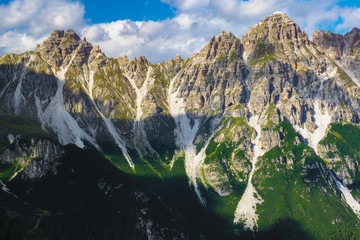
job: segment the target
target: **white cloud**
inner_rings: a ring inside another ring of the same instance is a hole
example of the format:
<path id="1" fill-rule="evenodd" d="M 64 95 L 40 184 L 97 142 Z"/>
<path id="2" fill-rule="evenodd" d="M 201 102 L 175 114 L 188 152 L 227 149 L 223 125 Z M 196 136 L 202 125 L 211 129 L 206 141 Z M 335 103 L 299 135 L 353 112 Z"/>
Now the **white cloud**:
<path id="1" fill-rule="evenodd" d="M 36 43 L 41 43 L 54 29 L 72 29 L 79 31 L 85 26 L 84 13 L 85 13 L 84 6 L 79 3 L 66 0 L 14 0 L 7 4 L 0 5 L 0 14 L 1 18 L 0 25 L 0 54 L 11 52 L 21 52 L 27 50 L 33 49 L 36 47 Z"/>
<path id="2" fill-rule="evenodd" d="M 36 48 L 36 44 L 41 42 L 45 40 L 45 37 L 39 39 L 31 36 L 27 34 L 13 31 L 9 31 L 5 33 L 0 35 L 0 54 L 1 52 L 8 53 L 17 53 Z"/>
<path id="3" fill-rule="evenodd" d="M 347 31 L 356 26 L 360 21 L 360 10 L 356 8 L 337 7 L 338 0 L 220 0 L 161 0 L 176 9 L 176 14 L 173 18 L 160 21 L 143 21 L 119 20 L 114 22 L 88 25 L 84 19 L 84 6 L 77 2 L 66 0 L 14 0 L 6 5 L 0 5 L 0 15 L 2 19 L 0 23 L 0 53 L 9 52 L 20 52 L 28 49 L 35 48 L 35 43 L 39 43 L 55 29 L 73 29 L 84 36 L 95 45 L 99 45 L 107 56 L 117 57 L 126 54 L 131 58 L 144 54 L 150 61 L 155 62 L 172 58 L 178 53 L 183 57 L 187 57 L 201 49 L 213 35 L 217 35 L 221 30 L 232 31 L 237 37 L 241 37 L 252 26 L 268 15 L 276 11 L 283 11 L 311 36 L 320 24 L 325 27 L 335 23 L 340 15 L 345 20 L 336 27 L 336 31 Z"/>
<path id="4" fill-rule="evenodd" d="M 191 12 L 203 9 L 209 6 L 209 4 L 211 0 L 161 0 L 162 2 L 167 3 L 180 10 L 181 11 L 191 11 Z"/>
<path id="5" fill-rule="evenodd" d="M 153 62 L 161 61 L 174 56 L 179 53 L 188 56 L 193 52 L 198 49 L 206 43 L 205 39 L 200 35 L 193 34 L 194 27 L 188 20 L 181 15 L 177 18 L 170 20 L 166 20 L 158 22 L 151 21 L 145 22 L 134 22 L 127 20 L 120 20 L 115 22 L 90 26 L 83 29 L 82 34 L 92 43 L 100 46 L 103 51 L 108 55 L 118 57 L 118 56 L 127 55 L 131 58 L 141 55 L 144 55 Z M 104 37 L 99 36 L 100 34 Z"/>
<path id="6" fill-rule="evenodd" d="M 343 23 L 342 23 L 337 26 L 337 30 L 341 31 L 342 30 L 346 29 L 351 29 L 354 27 L 359 27 L 360 19 L 360 8 L 346 8 L 343 12 L 342 10 L 341 16 L 343 19 L 344 20 Z"/>
<path id="7" fill-rule="evenodd" d="M 257 19 L 275 11 L 282 10 L 278 8 L 281 7 L 281 1 L 273 0 L 251 0 L 247 1 L 225 0 L 213 0 L 213 6 L 215 6 L 221 15 L 225 18 L 234 19 L 232 20 L 241 19 L 251 19 L 249 20 Z"/>

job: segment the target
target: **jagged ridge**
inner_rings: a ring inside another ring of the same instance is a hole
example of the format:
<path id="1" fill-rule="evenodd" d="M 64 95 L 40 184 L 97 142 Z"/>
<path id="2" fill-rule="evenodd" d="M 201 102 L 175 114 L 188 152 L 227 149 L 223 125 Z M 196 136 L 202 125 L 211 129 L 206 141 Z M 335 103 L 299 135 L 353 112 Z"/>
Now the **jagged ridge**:
<path id="1" fill-rule="evenodd" d="M 319 170 L 317 181 L 328 181 L 330 176 L 326 172 L 328 167 L 345 186 L 357 182 L 358 168 L 358 157 L 330 156 L 325 149 L 334 149 L 334 143 L 322 142 L 332 123 L 347 123 L 356 127 L 359 120 L 359 79 L 357 55 L 359 36 L 357 28 L 344 36 L 318 31 L 314 34 L 313 41 L 284 13 L 276 13 L 267 17 L 248 31 L 240 40 L 231 33 L 222 32 L 214 38 L 199 52 L 184 60 L 179 55 L 173 60 L 153 65 L 143 57 L 129 61 L 126 57 L 115 59 L 105 57 L 100 49 L 81 39 L 72 31 L 55 31 L 36 51 L 15 55 L 6 55 L 1 58 L 0 86 L 3 90 L 0 94 L 1 112 L 37 117 L 46 131 L 53 131 L 62 144 L 75 143 L 80 147 L 90 144 L 109 155 L 120 150 L 125 158 L 119 161 L 129 163 L 131 170 L 119 162 L 120 169 L 135 172 L 145 164 L 157 175 L 163 177 L 170 173 L 179 156 L 184 158 L 185 171 L 200 200 L 207 204 L 201 186 L 209 187 L 221 196 L 235 197 L 239 203 L 246 182 L 256 182 L 255 186 L 259 191 L 264 176 L 258 174 L 257 165 L 261 167 L 266 158 L 255 154 L 252 140 L 257 139 L 255 145 L 267 154 L 279 150 L 284 156 L 271 158 L 278 170 L 283 167 L 292 171 L 300 164 L 304 170 L 315 168 Z M 294 149 L 287 149 L 285 136 L 289 133 L 278 127 L 285 122 L 290 123 L 297 133 Z M 246 227 L 253 228 L 257 224 L 252 220 L 246 219 Z M 335 181 L 327 191 L 336 197 Z M 307 159 L 314 156 L 322 157 L 326 162 L 319 158 L 313 163 L 308 163 Z M 55 119 L 50 117 L 58 112 L 59 107 L 63 113 Z M 255 115 L 259 116 L 253 123 L 249 125 L 250 117 Z M 255 166 L 250 165 L 256 157 L 259 163 Z M 258 191 L 266 206 L 267 199 Z M 261 213 L 258 221 L 265 226 Z M 304 152 L 297 156 L 299 145 Z M 354 188 L 354 197 L 359 195 L 358 190 Z M 304 148 L 306 143 L 312 148 Z M 259 130 L 254 130 L 255 123 Z"/>

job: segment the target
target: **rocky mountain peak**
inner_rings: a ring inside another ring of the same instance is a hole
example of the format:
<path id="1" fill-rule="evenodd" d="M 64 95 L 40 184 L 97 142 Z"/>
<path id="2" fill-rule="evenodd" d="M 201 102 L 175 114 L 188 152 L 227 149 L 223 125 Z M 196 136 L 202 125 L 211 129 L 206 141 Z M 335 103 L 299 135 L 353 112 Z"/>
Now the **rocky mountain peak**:
<path id="1" fill-rule="evenodd" d="M 101 50 L 99 46 L 96 46 L 92 48 L 91 44 L 85 41 L 85 43 L 83 40 L 83 43 L 89 44 L 89 48 L 86 52 L 85 50 L 84 53 L 88 53 L 90 49 L 90 54 L 85 56 L 84 56 L 83 60 L 87 56 L 88 56 L 88 63 L 89 63 L 95 67 L 97 68 L 102 66 L 109 62 L 105 55 Z M 84 49 L 82 48 L 80 47 L 80 49 Z"/>
<path id="2" fill-rule="evenodd" d="M 309 44 L 310 42 L 306 33 L 300 29 L 300 27 L 283 12 L 276 12 L 264 18 L 264 19 L 257 24 L 250 28 L 249 27 L 249 32 L 244 35 L 242 39 L 242 43 L 244 46 L 245 51 L 247 55 L 251 55 L 251 54 L 259 44 L 265 44 L 267 48 L 272 49 L 277 52 L 278 55 L 288 55 L 296 49 L 298 49 Z"/>
<path id="3" fill-rule="evenodd" d="M 64 31 L 62 30 L 55 30 L 49 35 L 51 36 L 47 39 L 61 39 L 64 35 Z"/>
<path id="4" fill-rule="evenodd" d="M 345 34 L 344 37 L 350 39 L 359 40 L 360 34 L 360 29 L 356 27 L 354 27 L 351 31 Z"/>
<path id="5" fill-rule="evenodd" d="M 213 36 L 210 40 L 208 44 L 200 51 L 199 56 L 207 60 L 221 59 L 225 59 L 231 55 L 237 54 L 235 56 L 240 54 L 241 50 L 241 44 L 240 39 L 236 38 L 236 36 L 231 32 L 226 33 L 228 32 L 222 30 L 218 36 Z"/>
<path id="6" fill-rule="evenodd" d="M 293 34 L 301 32 L 299 26 L 284 13 L 282 12 L 276 12 L 266 17 L 258 23 L 252 27 L 249 28 L 249 32 L 245 35 L 252 35 L 257 34 L 258 36 L 265 37 L 272 37 L 271 33 L 275 32 L 276 33 L 282 33 L 286 34 L 286 33 L 290 34 L 292 30 L 297 30 L 292 34 L 291 34 L 285 37 L 290 40 L 290 37 L 296 37 L 298 36 Z M 275 38 L 280 41 L 281 37 L 281 36 Z"/>
<path id="7" fill-rule="evenodd" d="M 358 55 L 359 51 L 360 50 L 356 50 L 360 47 L 360 30 L 357 28 L 353 28 L 352 30 L 344 35 L 334 33 L 330 31 L 325 32 L 322 30 L 318 30 L 314 33 L 313 37 L 313 41 L 316 45 L 321 47 L 328 55 L 334 59 L 338 60 L 345 54 L 354 55 Z"/>
<path id="8" fill-rule="evenodd" d="M 216 215 L 214 228 L 224 232 L 234 231 L 234 237 L 248 239 L 237 234 L 243 228 L 256 229 L 268 235 L 267 229 L 286 219 L 301 219 L 301 227 L 319 236 L 310 239 L 321 239 L 327 236 L 342 240 L 332 230 L 340 232 L 353 221 L 355 234 L 360 232 L 356 214 L 360 213 L 360 205 L 351 211 L 352 205 L 347 206 L 340 192 L 339 182 L 350 187 L 359 179 L 360 105 L 360 62 L 357 57 L 360 30 L 356 28 L 344 36 L 318 30 L 314 35 L 314 43 L 309 41 L 306 34 L 285 14 L 276 12 L 254 26 L 240 41 L 230 32 L 222 31 L 211 39 L 203 49 L 189 58 L 183 59 L 178 55 L 167 63 L 151 64 L 143 55 L 130 61 L 126 56 L 117 59 L 105 57 L 98 46 L 94 47 L 72 31 L 55 31 L 37 50 L 20 54 L 9 54 L 0 58 L 0 147 L 5 154 L 0 151 L 0 160 L 9 165 L 0 165 L 0 174 L 15 176 L 22 168 L 28 179 L 39 179 L 47 172 L 60 179 L 59 190 L 63 189 L 62 176 L 69 176 L 71 181 L 85 165 L 80 161 L 75 170 L 71 167 L 63 173 L 65 165 L 54 165 L 48 157 L 62 153 L 48 141 L 27 139 L 25 135 L 52 137 L 61 144 L 74 144 L 82 148 L 92 145 L 100 150 L 89 155 L 102 154 L 110 159 L 113 171 L 117 171 L 115 166 L 131 175 L 139 174 L 139 181 L 156 185 L 154 192 L 164 187 L 160 194 L 178 194 L 164 199 L 180 200 L 169 206 L 178 206 L 185 194 L 196 201 L 190 206 L 200 206 L 199 201 L 205 208 L 225 210 L 229 231 L 216 221 L 221 218 Z M 105 178 L 99 175 L 96 184 L 109 200 L 111 191 L 104 182 Z M 186 204 L 185 221 L 193 219 L 196 214 Z M 348 190 L 348 196 L 353 194 L 360 203 L 360 188 Z M 66 145 L 65 154 L 88 161 L 88 157 L 82 157 L 72 149 L 68 154 Z M 51 209 L 34 204 L 42 209 L 49 209 L 50 219 L 57 215 L 58 207 Z M 17 144 L 14 135 L 24 134 L 24 144 Z M 209 239 L 223 239 L 222 235 L 210 235 Z M 341 58 L 334 59 L 328 54 L 330 50 Z M 140 227 L 153 225 L 152 222 L 144 222 Z M 332 224 L 340 216 L 341 225 Z M 1 183 L 10 185 L 17 181 L 16 176 L 15 180 Z M 114 187 L 114 194 L 123 190 Z M 274 201 L 274 194 L 281 197 Z M 163 239 L 175 239 L 168 235 Z M 202 216 L 194 222 L 204 220 Z M 174 175 L 180 180 L 174 182 Z M 153 234 L 156 239 L 163 237 Z M 80 174 L 78 180 L 84 181 Z M 39 180 L 46 182 L 47 177 Z M 54 184 L 48 184 L 51 190 Z M 224 197 L 221 201 L 212 201 Z M 110 209 L 116 213 L 118 209 Z"/>
<path id="9" fill-rule="evenodd" d="M 146 77 L 148 69 L 150 63 L 145 56 L 139 56 L 138 58 L 136 57 L 132 60 L 130 61 L 126 55 L 122 58 L 118 58 L 118 61 L 120 65 L 123 72 L 127 78 L 130 78 L 134 80 L 137 87 L 141 87 Z"/>
<path id="10" fill-rule="evenodd" d="M 286 13 L 279 11 L 277 11 L 273 13 L 264 18 L 262 21 L 280 21 L 278 22 L 286 21 L 290 23 L 291 24 L 292 24 L 295 22 L 291 20 L 286 14 Z"/>
<path id="11" fill-rule="evenodd" d="M 144 64 L 148 64 L 149 63 L 145 56 L 139 56 L 138 61 Z"/>
<path id="12" fill-rule="evenodd" d="M 350 32 L 345 34 L 344 37 L 345 44 L 351 48 L 356 48 L 360 46 L 360 29 L 359 29 L 355 27 Z"/>
<path id="13" fill-rule="evenodd" d="M 319 46 L 325 51 L 329 54 L 329 56 L 335 59 L 339 59 L 342 55 L 344 48 L 344 36 L 340 34 L 336 34 L 330 31 L 326 32 L 322 30 L 317 30 L 313 35 L 312 39 L 315 44 Z"/>
<path id="14" fill-rule="evenodd" d="M 64 34 L 64 38 L 67 38 L 72 39 L 76 41 L 80 41 L 81 40 L 77 33 L 71 29 L 67 30 Z"/>
<path id="15" fill-rule="evenodd" d="M 182 59 L 180 55 L 178 54 L 176 54 L 176 56 L 175 61 L 180 62 L 182 61 Z"/>
<path id="16" fill-rule="evenodd" d="M 44 41 L 42 45 L 40 46 L 43 48 L 55 47 L 55 46 L 59 47 L 62 45 L 66 45 L 67 42 L 73 42 L 77 43 L 81 40 L 77 33 L 72 30 L 69 30 L 65 32 L 62 30 L 54 30 L 50 35 L 50 37 Z"/>
<path id="17" fill-rule="evenodd" d="M 65 32 L 62 30 L 56 30 L 51 33 L 49 38 L 45 40 L 41 46 L 37 49 L 40 53 L 41 57 L 53 67 L 59 67 L 64 64 L 68 64 L 74 52 L 77 56 L 74 58 L 75 64 L 81 65 L 87 60 L 90 55 L 92 48 L 93 48 L 91 44 L 85 40 L 81 40 L 78 34 L 71 30 Z"/>

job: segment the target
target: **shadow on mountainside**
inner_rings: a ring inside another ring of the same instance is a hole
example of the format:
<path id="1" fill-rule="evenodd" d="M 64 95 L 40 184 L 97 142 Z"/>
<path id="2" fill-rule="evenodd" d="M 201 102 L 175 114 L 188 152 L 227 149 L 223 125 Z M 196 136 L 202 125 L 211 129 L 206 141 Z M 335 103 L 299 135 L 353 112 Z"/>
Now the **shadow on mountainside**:
<path id="1" fill-rule="evenodd" d="M 2 204 L 0 212 L 0 239 L 8 240 L 17 239 L 143 239 L 148 237 L 138 229 L 140 218 L 146 224 L 150 220 L 151 224 L 149 229 L 155 237 L 158 230 L 167 239 L 183 236 L 187 239 L 312 239 L 301 228 L 297 223 L 291 220 L 281 220 L 271 229 L 267 231 L 234 233 L 223 219 L 218 218 L 202 207 L 183 179 L 175 178 L 163 183 L 172 194 L 153 193 L 153 189 L 144 188 L 139 184 L 154 179 L 137 179 L 133 177 L 128 177 L 95 152 L 83 150 L 70 145 L 65 147 L 66 151 L 60 160 L 61 164 L 59 171 L 56 175 L 48 175 L 36 180 L 25 180 L 21 178 L 16 178 L 10 182 L 6 182 L 7 187 L 17 196 L 16 198 L 3 191 L 0 192 L 0 200 Z M 146 228 L 146 225 L 140 225 L 140 228 Z"/>
<path id="2" fill-rule="evenodd" d="M 154 200 L 159 196 L 161 200 L 155 200 L 152 215 L 161 222 L 186 233 L 194 239 L 204 238 L 209 239 L 313 239 L 310 233 L 307 233 L 297 221 L 290 219 L 281 219 L 270 229 L 255 233 L 244 231 L 241 224 L 233 226 L 231 219 L 216 214 L 216 209 L 209 210 L 201 206 L 193 190 L 189 186 L 181 156 L 175 163 L 175 167 L 170 171 L 152 155 L 146 155 L 146 160 L 161 174 L 160 179 L 146 162 L 142 160 L 135 149 L 133 127 L 137 122 L 130 119 L 115 117 L 110 119 L 117 129 L 128 148 L 129 155 L 134 159 L 136 174 L 129 166 L 102 119 L 95 111 L 87 94 L 83 90 L 69 88 L 66 84 L 63 90 L 65 101 L 71 110 L 72 117 L 77 120 L 80 127 L 90 133 L 90 129 L 98 129 L 99 134 L 95 137 L 104 153 L 96 153 L 90 143 L 85 144 L 93 151 L 80 150 L 72 146 L 68 146 L 68 151 L 61 161 L 65 162 L 63 173 L 55 176 L 49 176 L 34 182 L 24 181 L 18 178 L 6 184 L 24 201 L 29 203 L 31 207 L 24 205 L 18 208 L 5 193 L 1 192 L 9 207 L 2 210 L 3 219 L 0 228 L 3 239 L 13 239 L 49 237 L 73 239 L 131 239 L 139 233 L 130 229 L 134 229 L 136 215 L 130 210 L 138 208 L 136 200 L 127 198 L 132 189 L 115 199 L 109 200 L 94 189 L 94 179 L 109 178 L 126 178 L 125 185 L 144 185 Z M 178 120 L 158 110 L 156 114 L 140 122 L 146 126 L 146 134 L 153 149 L 158 153 L 165 164 L 169 164 L 176 149 L 174 129 Z M 41 100 L 48 99 L 56 94 L 57 80 L 54 76 L 31 72 L 23 80 L 22 89 L 26 99 L 20 106 L 22 116 L 33 118 L 37 118 L 37 110 L 35 102 L 35 95 Z M 8 96 L 15 92 L 18 85 L 15 81 L 6 87 L 4 72 L 0 72 L 0 89 L 5 89 L 0 96 L 0 102 L 4 102 L 0 109 L 4 114 L 12 114 L 17 111 L 12 104 L 13 98 Z M 192 118 L 203 120 L 198 132 L 207 137 L 210 135 L 210 124 L 204 120 L 208 117 L 193 114 Z M 210 188 L 207 198 L 217 204 L 216 194 Z M 246 119 L 248 114 L 245 109 L 238 109 L 237 115 Z M 109 164 L 108 159 L 115 166 L 132 176 L 126 176 Z M 80 102 L 84 112 L 77 111 L 74 106 Z M 79 176 L 73 176 L 72 168 L 80 170 Z M 239 191 L 242 195 L 246 184 L 239 184 Z M 97 105 L 103 105 L 104 99 L 94 99 Z M 317 98 L 320 96 L 308 94 L 309 98 Z M 25 67 L 20 64 L 14 67 L 21 69 Z M 95 154 L 105 154 L 106 159 Z M 117 216 L 115 209 L 123 213 Z M 4 67 L 10 69 L 15 66 L 10 65 Z M 16 209 L 21 209 L 19 217 Z M 154 125 L 155 122 L 162 122 L 158 125 Z M 30 194 L 25 192 L 30 189 Z M 233 213 L 234 207 L 230 206 Z M 245 106 L 246 102 L 240 103 Z"/>
<path id="3" fill-rule="evenodd" d="M 151 236 L 157 236 L 166 239 L 186 237 L 193 239 L 199 239 L 199 234 L 182 219 L 177 217 L 165 202 L 159 199 L 152 191 L 145 188 L 109 163 L 107 159 L 103 158 L 95 152 L 87 150 L 82 150 L 72 145 L 67 145 L 65 149 L 65 153 L 59 160 L 61 164 L 57 174 L 44 176 L 38 179 L 25 179 L 18 177 L 10 181 L 6 181 L 6 185 L 17 198 L 1 190 L 0 195 L 1 206 L 0 215 L 0 239 L 145 239 Z"/>

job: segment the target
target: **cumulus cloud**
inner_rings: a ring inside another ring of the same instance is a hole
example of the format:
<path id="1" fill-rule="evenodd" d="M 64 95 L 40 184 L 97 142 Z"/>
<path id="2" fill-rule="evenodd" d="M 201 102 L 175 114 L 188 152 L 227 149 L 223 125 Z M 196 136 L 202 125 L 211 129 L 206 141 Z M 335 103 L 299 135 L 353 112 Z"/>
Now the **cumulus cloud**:
<path id="1" fill-rule="evenodd" d="M 139 55 L 144 55 L 152 61 L 156 62 L 173 58 L 177 53 L 184 57 L 188 57 L 193 53 L 199 51 L 213 35 L 217 35 L 221 30 L 232 31 L 237 37 L 241 37 L 252 26 L 268 15 L 276 11 L 283 11 L 311 36 L 319 26 L 330 26 L 336 22 L 340 16 L 346 20 L 336 29 L 347 30 L 351 26 L 355 26 L 359 21 L 359 9 L 352 9 L 340 8 L 336 4 L 339 0 L 319 0 L 315 1 L 307 0 L 250 0 L 246 1 L 238 0 L 161 0 L 176 9 L 176 16 L 171 19 L 155 22 L 151 21 L 143 22 L 119 21 L 111 23 L 94 25 L 85 28 L 81 33 L 98 45 L 109 55 L 116 56 L 127 55 L 132 58 Z M 102 36 L 93 34 L 96 28 L 100 28 L 99 32 L 104 31 L 106 40 L 99 40 Z"/>
<path id="2" fill-rule="evenodd" d="M 175 19 L 158 22 L 150 21 L 145 22 L 141 21 L 134 22 L 129 20 L 120 20 L 115 22 L 103 24 L 98 24 L 84 28 L 81 35 L 86 36 L 87 40 L 100 47 L 107 55 L 114 56 L 120 56 L 127 55 L 131 58 L 141 55 L 145 55 L 150 60 L 154 62 L 161 61 L 174 56 L 179 53 L 183 55 L 188 56 L 195 50 L 206 44 L 205 38 L 200 35 L 192 34 L 192 30 L 199 31 L 199 25 L 195 26 L 185 17 L 182 15 Z"/>
<path id="3" fill-rule="evenodd" d="M 14 0 L 7 4 L 0 5 L 0 14 L 1 18 L 0 25 L 0 54 L 7 52 L 20 52 L 31 49 L 35 49 L 36 43 L 40 43 L 55 29 L 68 29 L 70 28 L 79 31 L 85 26 L 84 13 L 85 13 L 84 6 L 79 3 L 65 0 Z"/>
<path id="4" fill-rule="evenodd" d="M 354 27 L 359 27 L 360 19 L 360 8 L 347 8 L 343 11 L 341 12 L 341 16 L 343 20 L 343 23 L 339 24 L 336 28 L 338 31 L 351 29 Z"/>
<path id="5" fill-rule="evenodd" d="M 336 30 L 341 32 L 348 31 L 359 23 L 360 17 L 360 10 L 356 8 L 342 7 L 337 6 L 338 0 L 219 0 L 158 0 L 168 4 L 175 10 L 174 18 L 158 21 L 134 21 L 120 19 L 116 22 L 93 24 L 86 24 L 84 17 L 84 6 L 77 2 L 66 0 L 14 0 L 6 5 L 0 5 L 0 14 L 2 18 L 0 25 L 0 53 L 9 52 L 18 52 L 31 48 L 33 43 L 41 41 L 54 29 L 65 29 L 72 28 L 85 37 L 95 45 L 99 45 L 106 55 L 114 57 L 127 55 L 131 58 L 144 54 L 151 62 L 165 61 L 179 53 L 182 57 L 189 57 L 192 53 L 197 52 L 204 46 L 213 35 L 217 35 L 221 30 L 232 31 L 237 37 L 241 37 L 252 26 L 268 15 L 276 11 L 283 11 L 311 36 L 318 26 L 327 27 L 334 27 L 334 23 L 337 23 Z M 338 23 L 339 17 L 344 21 Z"/>
<path id="6" fill-rule="evenodd" d="M 5 33 L 0 35 L 0 52 L 7 53 L 17 53 L 35 48 L 36 44 L 45 40 L 45 37 L 38 39 L 40 38 L 35 38 L 25 33 L 21 33 L 14 31 L 9 31 Z"/>

